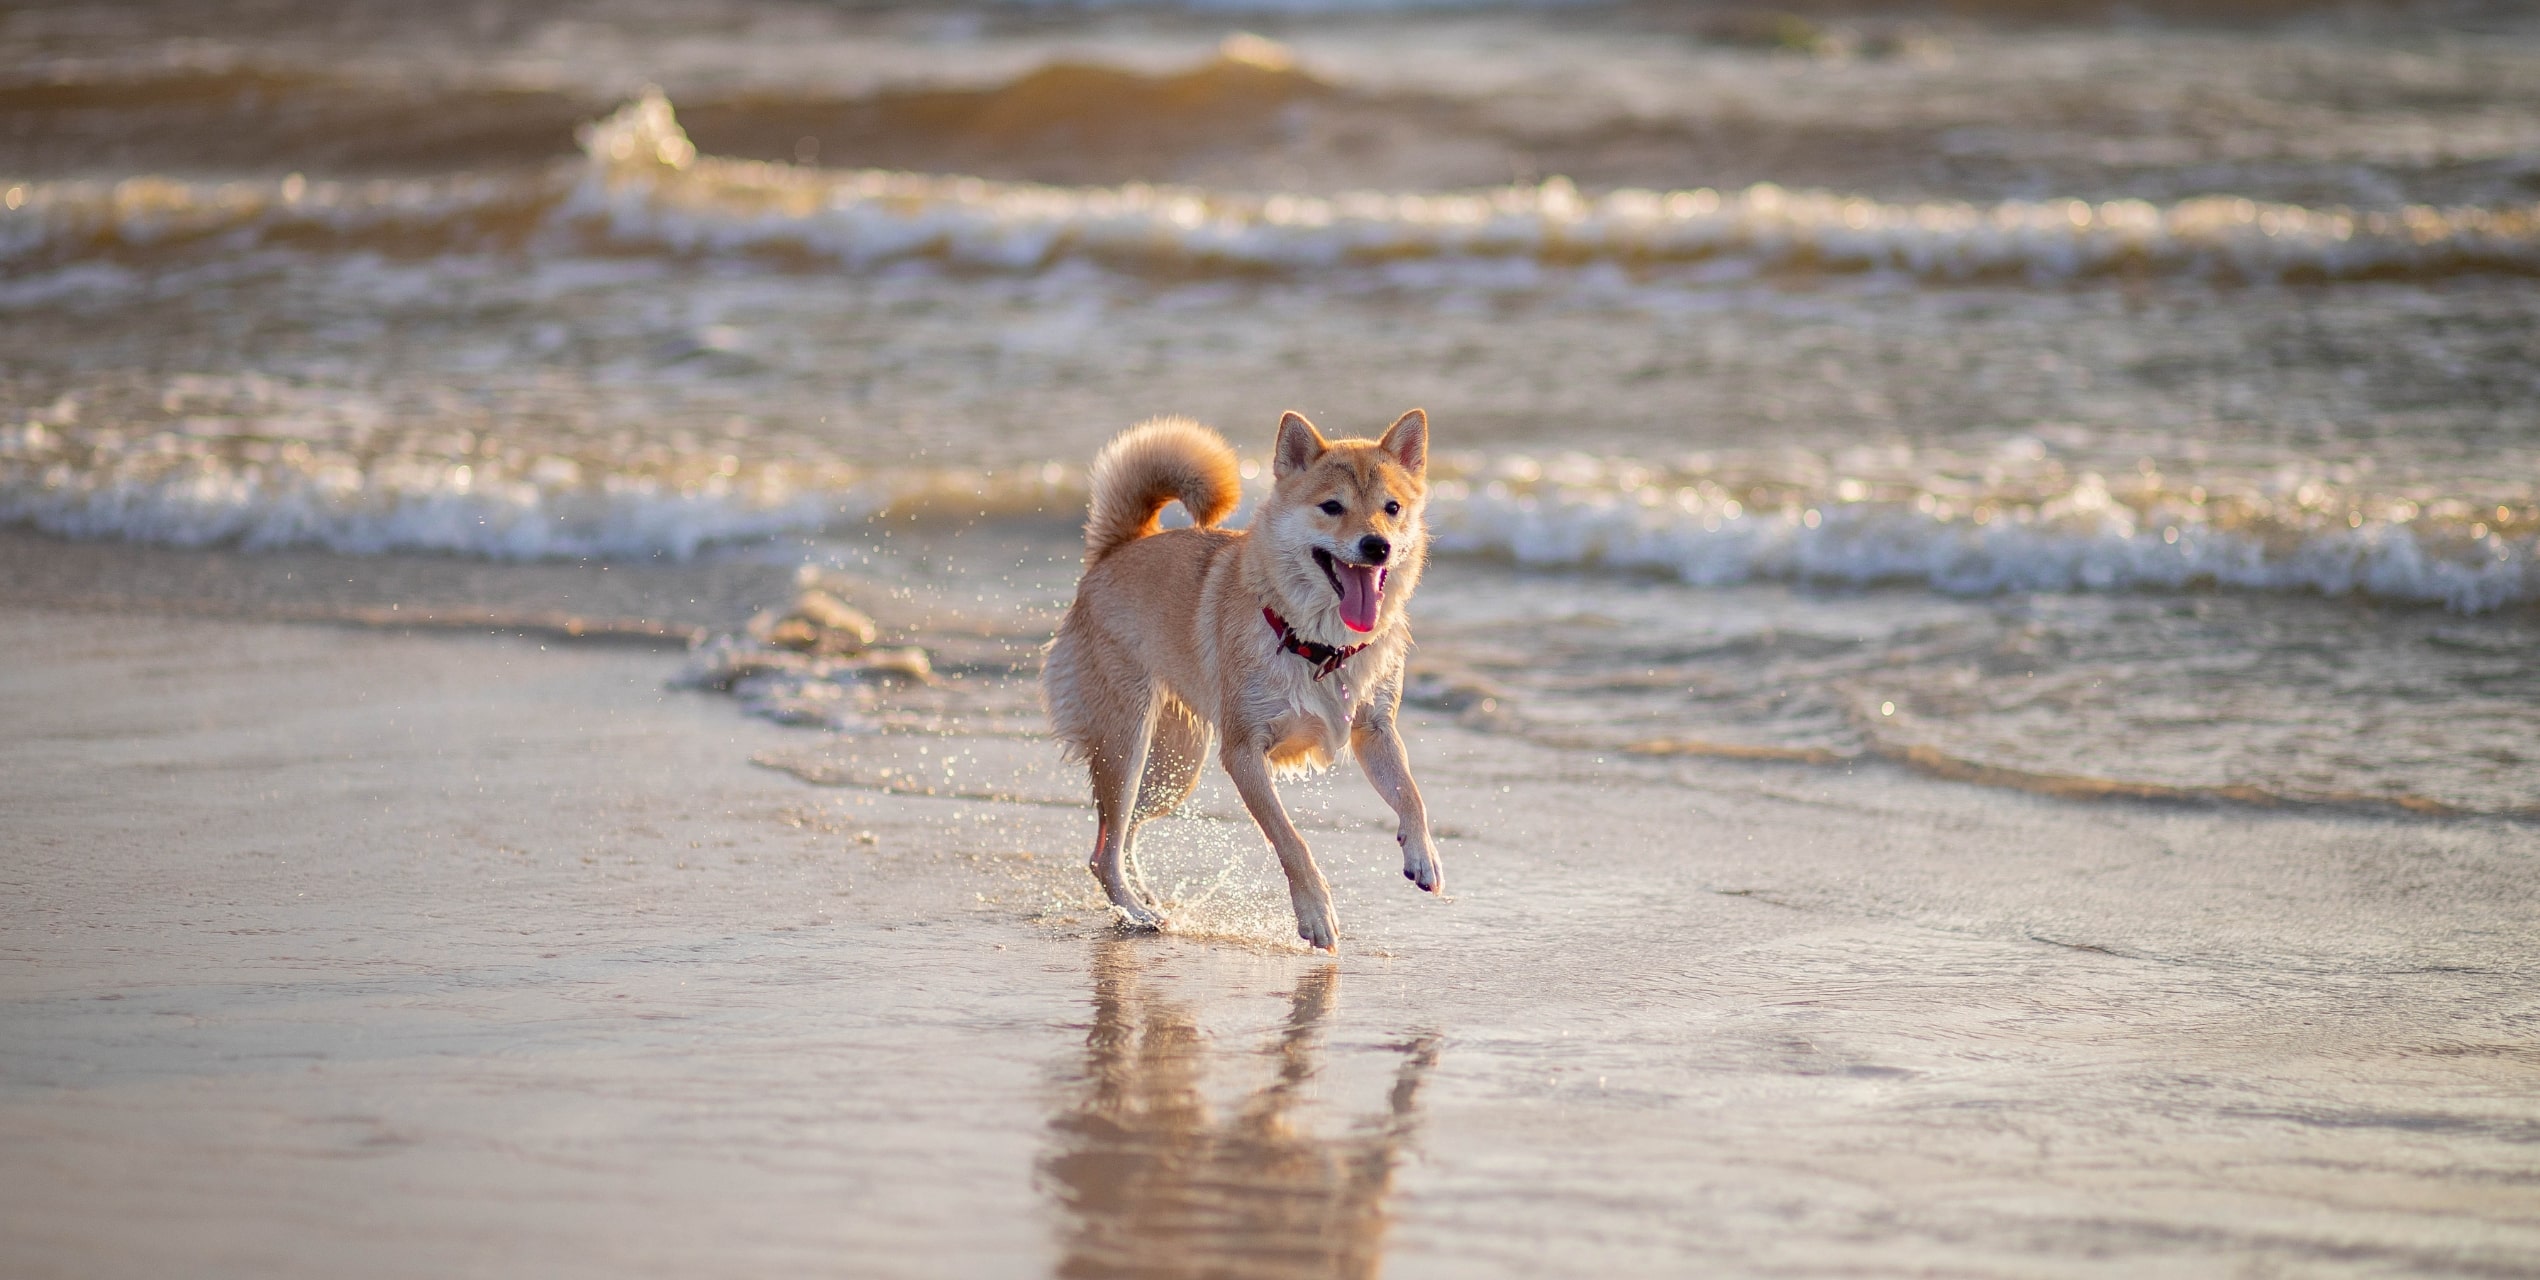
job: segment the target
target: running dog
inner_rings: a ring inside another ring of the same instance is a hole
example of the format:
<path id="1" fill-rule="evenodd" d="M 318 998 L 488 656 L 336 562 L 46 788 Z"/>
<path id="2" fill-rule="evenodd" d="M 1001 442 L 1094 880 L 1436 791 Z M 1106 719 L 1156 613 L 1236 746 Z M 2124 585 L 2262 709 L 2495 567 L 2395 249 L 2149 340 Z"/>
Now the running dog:
<path id="1" fill-rule="evenodd" d="M 1133 851 L 1140 824 L 1187 799 L 1211 746 L 1282 863 L 1301 936 L 1315 949 L 1336 950 L 1338 924 L 1327 883 L 1281 804 L 1273 777 L 1321 769 L 1351 751 L 1398 818 L 1404 877 L 1433 894 L 1442 888 L 1441 865 L 1395 723 L 1410 640 L 1404 614 L 1425 562 L 1427 416 L 1414 408 L 1376 440 L 1330 440 L 1293 411 L 1280 420 L 1274 450 L 1274 487 L 1244 530 L 1218 527 L 1239 501 L 1238 460 L 1222 436 L 1187 418 L 1152 419 L 1114 438 L 1093 461 L 1085 569 L 1074 601 L 1048 649 L 1043 688 L 1052 725 L 1071 756 L 1088 766 L 1099 825 L 1090 869 L 1130 928 L 1153 929 L 1163 925 L 1138 872 Z M 1183 504 L 1195 526 L 1159 531 L 1158 513 L 1172 500 Z"/>

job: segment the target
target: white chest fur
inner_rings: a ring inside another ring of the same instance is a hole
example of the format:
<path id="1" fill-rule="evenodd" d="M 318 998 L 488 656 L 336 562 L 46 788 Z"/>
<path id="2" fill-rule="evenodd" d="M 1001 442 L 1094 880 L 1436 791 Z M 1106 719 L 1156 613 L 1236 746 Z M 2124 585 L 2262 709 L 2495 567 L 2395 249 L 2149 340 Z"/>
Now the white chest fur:
<path id="1" fill-rule="evenodd" d="M 1277 651 L 1253 683 L 1250 707 L 1255 723 L 1267 727 L 1270 757 L 1283 768 L 1324 766 L 1349 753 L 1352 724 L 1403 658 L 1403 646 L 1396 632 L 1364 648 L 1323 678 L 1315 679 L 1318 665 L 1283 650 Z"/>

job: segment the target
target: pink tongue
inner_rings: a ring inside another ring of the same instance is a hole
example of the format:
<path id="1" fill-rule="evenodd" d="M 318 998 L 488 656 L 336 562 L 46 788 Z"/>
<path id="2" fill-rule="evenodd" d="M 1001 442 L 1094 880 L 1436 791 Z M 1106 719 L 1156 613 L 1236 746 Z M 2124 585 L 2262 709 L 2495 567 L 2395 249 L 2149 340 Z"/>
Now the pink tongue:
<path id="1" fill-rule="evenodd" d="M 1340 611 L 1344 624 L 1354 632 L 1368 632 L 1374 628 L 1381 598 L 1383 569 L 1373 566 L 1358 566 L 1335 563 L 1334 569 L 1342 587 Z"/>

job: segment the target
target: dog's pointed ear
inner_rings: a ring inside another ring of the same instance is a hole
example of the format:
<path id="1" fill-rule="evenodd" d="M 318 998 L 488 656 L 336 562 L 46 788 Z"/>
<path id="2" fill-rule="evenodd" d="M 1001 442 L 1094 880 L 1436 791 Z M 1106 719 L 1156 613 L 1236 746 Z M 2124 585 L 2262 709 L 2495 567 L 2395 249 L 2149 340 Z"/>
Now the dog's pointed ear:
<path id="1" fill-rule="evenodd" d="M 1428 419 L 1423 409 L 1413 408 L 1397 419 L 1379 441 L 1379 447 L 1394 456 L 1403 468 L 1416 476 L 1424 473 L 1428 439 Z"/>
<path id="2" fill-rule="evenodd" d="M 1274 452 L 1274 479 L 1282 479 L 1311 465 L 1327 451 L 1328 443 L 1313 424 L 1300 414 L 1291 411 L 1284 414 L 1280 422 Z"/>

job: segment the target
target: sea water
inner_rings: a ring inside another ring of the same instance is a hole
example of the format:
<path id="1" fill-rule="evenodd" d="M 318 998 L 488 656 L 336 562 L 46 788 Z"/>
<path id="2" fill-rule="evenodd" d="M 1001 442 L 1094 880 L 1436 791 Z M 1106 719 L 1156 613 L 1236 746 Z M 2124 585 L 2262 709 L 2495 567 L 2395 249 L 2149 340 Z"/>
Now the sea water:
<path id="1" fill-rule="evenodd" d="M 0 154 L 0 520 L 60 538 L 364 558 L 450 556 L 488 566 L 468 590 L 534 605 L 537 564 L 890 565 L 971 527 L 970 584 L 1021 652 L 1065 597 L 1085 461 L 1107 435 L 1149 414 L 1191 413 L 1230 433 L 1254 486 L 1279 412 L 1300 408 L 1335 434 L 1371 433 L 1415 403 L 1436 423 L 1430 522 L 1442 560 L 1415 608 L 1417 703 L 1580 751 L 1742 755 L 1832 766 L 1869 760 L 2048 793 L 2528 816 L 2540 803 L 2533 603 L 2540 598 L 2540 30 L 2506 12 L 2427 21 L 2357 12 L 2233 26 L 1746 21 L 1700 9 L 1267 14 L 1247 33 L 1206 10 L 783 12 L 744 5 L 668 25 L 497 14 L 471 26 L 379 16 L 272 37 L 22 14 L 0 39 L 12 125 Z M 688 617 L 671 597 L 619 612 Z"/>

